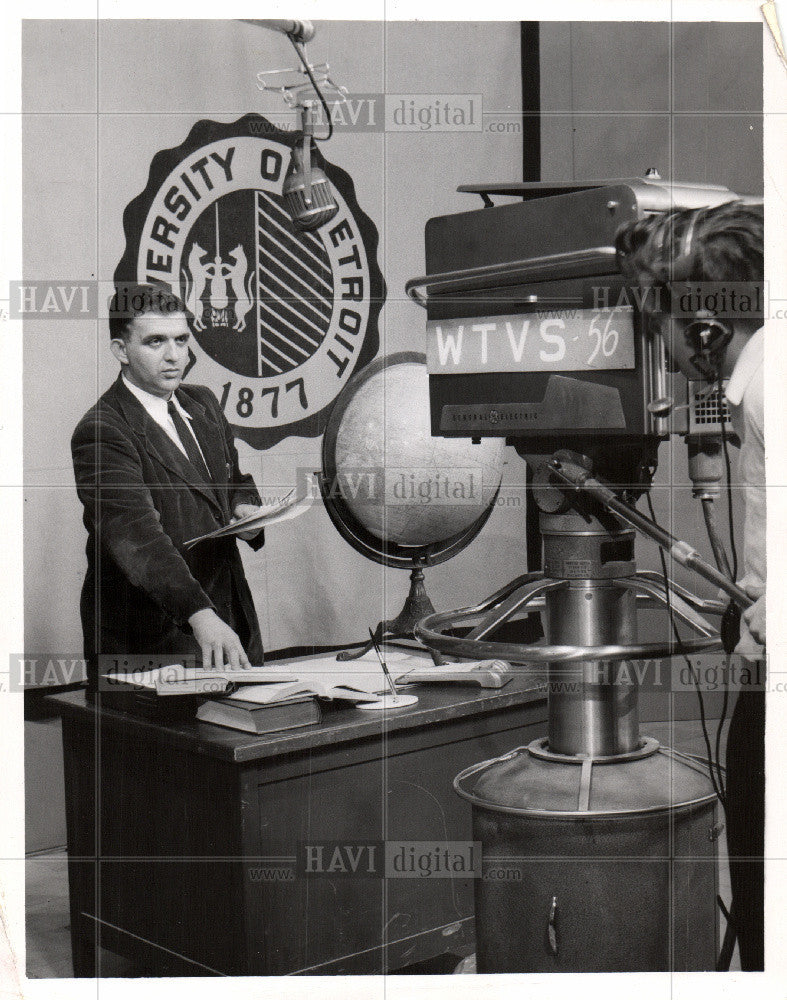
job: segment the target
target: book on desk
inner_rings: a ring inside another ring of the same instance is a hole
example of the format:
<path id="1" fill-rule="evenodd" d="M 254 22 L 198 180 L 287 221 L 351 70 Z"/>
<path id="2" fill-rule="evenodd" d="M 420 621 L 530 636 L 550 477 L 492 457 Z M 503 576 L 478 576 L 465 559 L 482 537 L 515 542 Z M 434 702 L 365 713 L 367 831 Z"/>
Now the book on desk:
<path id="1" fill-rule="evenodd" d="M 198 720 L 259 735 L 298 728 L 305 726 L 318 724 L 322 718 L 322 711 L 318 699 L 305 693 L 270 703 L 259 703 L 240 697 L 232 697 L 206 700 L 198 707 L 196 715 Z"/>
<path id="2" fill-rule="evenodd" d="M 330 701 L 366 702 L 379 700 L 377 694 L 361 690 L 342 684 L 331 684 L 308 679 L 281 683 L 252 684 L 239 686 L 234 694 L 227 697 L 206 699 L 198 708 L 196 715 L 198 720 L 258 734 L 273 732 L 319 723 L 322 717 L 319 699 Z"/>

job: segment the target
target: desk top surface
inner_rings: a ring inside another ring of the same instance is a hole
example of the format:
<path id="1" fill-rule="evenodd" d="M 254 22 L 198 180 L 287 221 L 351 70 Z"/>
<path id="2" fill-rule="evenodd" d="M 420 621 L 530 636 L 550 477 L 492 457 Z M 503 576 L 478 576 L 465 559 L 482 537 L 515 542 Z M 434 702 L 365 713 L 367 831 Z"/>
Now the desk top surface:
<path id="1" fill-rule="evenodd" d="M 64 716 L 94 717 L 99 725 L 125 730 L 148 731 L 151 736 L 181 748 L 235 763 L 242 763 L 367 739 L 378 739 L 404 730 L 449 723 L 455 720 L 546 701 L 545 685 L 524 674 L 516 675 L 501 689 L 482 689 L 476 686 L 445 684 L 415 684 L 406 689 L 418 696 L 418 704 L 406 708 L 376 712 L 363 711 L 346 703 L 323 703 L 323 718 L 320 724 L 263 735 L 256 735 L 194 720 L 164 723 L 99 705 L 87 699 L 84 689 L 49 696 L 49 700 L 57 705 Z"/>

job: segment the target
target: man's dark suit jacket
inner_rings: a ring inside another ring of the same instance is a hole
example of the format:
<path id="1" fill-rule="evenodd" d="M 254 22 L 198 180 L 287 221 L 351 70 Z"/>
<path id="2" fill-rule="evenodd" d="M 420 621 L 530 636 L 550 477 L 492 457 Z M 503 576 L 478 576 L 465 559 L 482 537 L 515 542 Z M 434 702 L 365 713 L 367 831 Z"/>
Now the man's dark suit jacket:
<path id="1" fill-rule="evenodd" d="M 240 472 L 232 432 L 212 392 L 204 386 L 181 385 L 175 395 L 190 417 L 214 484 L 205 484 L 196 470 L 119 378 L 78 423 L 72 438 L 72 453 L 78 494 L 84 507 L 84 523 L 88 532 L 87 553 L 88 569 L 81 596 L 81 614 L 89 679 L 95 683 L 98 654 L 200 655 L 187 619 L 198 610 L 210 607 L 238 633 L 253 666 L 264 662 L 257 616 L 234 538 L 203 542 L 184 552 L 184 542 L 228 523 L 237 503 L 261 503 L 252 478 Z M 264 541 L 261 533 L 249 543 L 256 550 Z"/>

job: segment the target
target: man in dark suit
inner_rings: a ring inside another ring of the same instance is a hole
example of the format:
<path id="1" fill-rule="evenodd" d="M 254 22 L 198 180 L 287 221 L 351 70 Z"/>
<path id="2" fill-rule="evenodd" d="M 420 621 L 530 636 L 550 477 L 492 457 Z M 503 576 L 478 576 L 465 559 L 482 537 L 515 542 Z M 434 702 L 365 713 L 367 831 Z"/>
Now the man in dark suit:
<path id="1" fill-rule="evenodd" d="M 148 284 L 124 288 L 122 306 L 117 295 L 110 313 L 111 350 L 122 366 L 120 376 L 80 421 L 72 437 L 72 453 L 78 494 L 84 507 L 88 569 L 81 596 L 81 614 L 90 683 L 96 685 L 99 655 L 132 654 L 168 659 L 193 654 L 203 666 L 244 666 L 262 664 L 263 652 L 257 617 L 234 537 L 199 543 L 186 552 L 184 543 L 256 510 L 261 501 L 251 477 L 240 472 L 232 431 L 212 392 L 206 387 L 181 384 L 188 361 L 189 328 L 184 304 L 166 290 Z M 264 542 L 261 531 L 242 536 L 256 551 Z"/>

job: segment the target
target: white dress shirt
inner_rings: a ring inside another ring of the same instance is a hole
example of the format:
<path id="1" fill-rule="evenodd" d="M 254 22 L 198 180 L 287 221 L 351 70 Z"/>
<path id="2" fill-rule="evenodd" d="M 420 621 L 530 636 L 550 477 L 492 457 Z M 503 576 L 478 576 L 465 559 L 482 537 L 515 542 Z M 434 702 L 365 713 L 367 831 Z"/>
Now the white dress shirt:
<path id="1" fill-rule="evenodd" d="M 168 410 L 168 401 L 136 386 L 127 379 L 124 372 L 122 376 L 124 384 L 143 406 L 151 417 L 162 429 L 187 459 L 187 453 L 181 441 Z M 191 417 L 179 403 L 174 393 L 170 399 L 191 430 L 195 441 L 204 461 L 204 455 L 191 423 Z"/>

